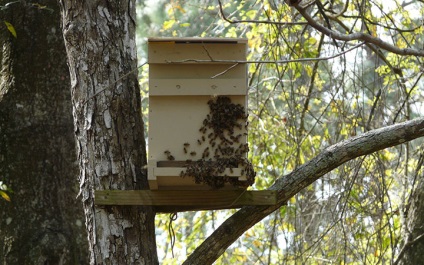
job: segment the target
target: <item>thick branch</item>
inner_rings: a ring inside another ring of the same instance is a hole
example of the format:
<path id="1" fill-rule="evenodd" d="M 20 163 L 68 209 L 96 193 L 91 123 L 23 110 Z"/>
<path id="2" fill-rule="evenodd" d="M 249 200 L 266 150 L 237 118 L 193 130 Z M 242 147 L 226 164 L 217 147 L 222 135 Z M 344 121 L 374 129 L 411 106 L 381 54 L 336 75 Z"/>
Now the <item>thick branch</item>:
<path id="1" fill-rule="evenodd" d="M 308 24 L 317 30 L 333 39 L 345 41 L 352 41 L 357 40 L 362 41 L 373 44 L 378 47 L 396 54 L 403 55 L 407 55 L 424 56 L 424 50 L 413 49 L 409 48 L 400 48 L 396 46 L 383 41 L 382 39 L 360 32 L 348 34 L 343 34 L 337 31 L 328 28 L 319 23 L 315 20 L 307 13 L 305 8 L 304 8 L 299 5 L 293 5 L 303 17 L 307 20 Z"/>
<path id="2" fill-rule="evenodd" d="M 287 200 L 325 174 L 352 159 L 375 152 L 380 150 L 407 142 L 420 137 L 424 136 L 424 118 L 420 118 L 402 123 L 374 130 L 368 132 L 353 138 L 345 140 L 326 149 L 313 159 L 293 171 L 287 175 L 279 178 L 269 189 L 278 191 L 278 203 L 273 206 L 250 206 L 244 207 L 228 219 L 190 255 L 184 264 L 211 264 L 236 240 L 247 230 L 267 216 L 271 213 L 285 204 Z"/>

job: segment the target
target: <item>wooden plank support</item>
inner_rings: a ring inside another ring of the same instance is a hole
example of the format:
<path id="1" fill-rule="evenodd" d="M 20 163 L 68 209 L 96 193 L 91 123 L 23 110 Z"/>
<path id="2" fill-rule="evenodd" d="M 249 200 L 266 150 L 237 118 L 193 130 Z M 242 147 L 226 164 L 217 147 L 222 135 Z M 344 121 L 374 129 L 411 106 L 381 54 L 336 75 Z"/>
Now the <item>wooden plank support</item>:
<path id="1" fill-rule="evenodd" d="M 201 191 L 195 190 L 110 190 L 97 190 L 95 193 L 95 205 L 143 205 L 158 206 L 159 212 L 162 207 L 164 212 L 182 211 L 193 210 L 202 210 L 223 209 L 238 208 L 249 205 L 272 205 L 277 203 L 277 192 L 268 190 L 260 191 L 232 190 L 206 190 Z"/>

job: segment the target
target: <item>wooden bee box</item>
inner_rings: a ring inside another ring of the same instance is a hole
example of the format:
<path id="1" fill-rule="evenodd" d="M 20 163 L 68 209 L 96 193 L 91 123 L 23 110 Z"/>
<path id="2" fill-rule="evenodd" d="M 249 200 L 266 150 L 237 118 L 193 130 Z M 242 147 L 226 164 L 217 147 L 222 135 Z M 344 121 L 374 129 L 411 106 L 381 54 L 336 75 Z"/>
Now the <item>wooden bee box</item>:
<path id="1" fill-rule="evenodd" d="M 193 190 L 212 189 L 216 186 L 224 189 L 245 189 L 252 181 L 247 178 L 248 172 L 239 162 L 243 162 L 247 152 L 247 126 L 244 121 L 248 117 L 241 115 L 234 128 L 229 131 L 220 132 L 217 118 L 211 114 L 211 108 L 220 104 L 229 104 L 239 111 L 241 107 L 246 111 L 247 77 L 246 63 L 237 63 L 237 61 L 246 61 L 247 40 L 243 39 L 199 38 L 152 38 L 148 40 L 149 70 L 149 117 L 148 150 L 148 178 L 151 190 Z M 203 171 L 199 177 L 190 176 L 189 172 L 198 172 L 207 168 L 211 169 L 221 167 L 219 174 L 214 173 L 208 177 Z M 222 159 L 224 153 L 232 150 L 237 156 L 238 161 L 230 163 L 226 162 Z M 223 177 L 231 182 L 223 185 L 219 180 Z M 207 177 L 210 183 L 201 182 Z M 215 186 L 214 178 L 220 183 Z M 219 110 L 225 115 L 225 110 Z M 222 120 L 224 126 L 226 121 Z"/>

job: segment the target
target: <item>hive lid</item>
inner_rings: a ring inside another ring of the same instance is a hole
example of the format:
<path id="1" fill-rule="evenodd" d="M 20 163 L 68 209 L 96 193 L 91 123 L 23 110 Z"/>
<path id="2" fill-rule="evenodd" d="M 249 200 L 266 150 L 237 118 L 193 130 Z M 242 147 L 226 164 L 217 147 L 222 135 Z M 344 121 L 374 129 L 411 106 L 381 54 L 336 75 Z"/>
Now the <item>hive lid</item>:
<path id="1" fill-rule="evenodd" d="M 164 42 L 185 43 L 246 43 L 249 41 L 245 38 L 219 38 L 215 37 L 211 38 L 188 37 L 181 38 L 165 37 L 164 37 L 150 37 L 152 38 L 148 38 L 148 42 Z"/>

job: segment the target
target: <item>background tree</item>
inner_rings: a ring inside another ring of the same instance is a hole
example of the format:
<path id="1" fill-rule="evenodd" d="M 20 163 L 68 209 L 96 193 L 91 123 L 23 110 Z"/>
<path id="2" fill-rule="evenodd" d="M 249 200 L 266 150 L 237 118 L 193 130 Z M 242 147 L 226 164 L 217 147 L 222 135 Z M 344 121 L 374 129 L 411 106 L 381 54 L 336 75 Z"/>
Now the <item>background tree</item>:
<path id="1" fill-rule="evenodd" d="M 88 260 L 88 248 L 84 226 L 84 219 L 81 204 L 75 201 L 78 188 L 76 178 L 78 170 L 76 162 L 69 84 L 69 73 L 66 63 L 66 54 L 61 31 L 59 7 L 55 1 L 44 1 L 42 7 L 38 2 L 26 1 L 0 1 L 0 45 L 3 49 L 0 53 L 1 63 L 0 78 L 0 179 L 14 191 L 10 194 L 11 202 L 0 199 L 0 264 L 85 264 Z M 15 30 L 16 38 L 6 29 L 5 22 L 9 22 Z"/>

